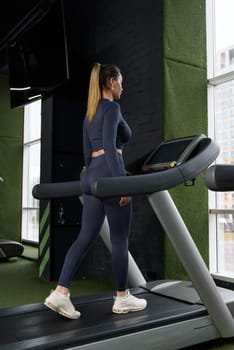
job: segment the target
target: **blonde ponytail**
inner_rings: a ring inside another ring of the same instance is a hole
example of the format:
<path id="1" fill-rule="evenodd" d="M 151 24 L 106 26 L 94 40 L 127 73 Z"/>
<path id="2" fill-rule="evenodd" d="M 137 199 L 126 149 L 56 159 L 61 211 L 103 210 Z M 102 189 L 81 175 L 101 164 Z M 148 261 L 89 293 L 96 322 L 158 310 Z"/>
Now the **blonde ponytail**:
<path id="1" fill-rule="evenodd" d="M 101 98 L 101 93 L 99 81 L 99 78 L 101 66 L 98 62 L 93 67 L 92 71 L 91 72 L 89 87 L 88 99 L 86 116 L 87 116 L 90 123 L 93 119 L 97 109 L 98 104 Z"/>

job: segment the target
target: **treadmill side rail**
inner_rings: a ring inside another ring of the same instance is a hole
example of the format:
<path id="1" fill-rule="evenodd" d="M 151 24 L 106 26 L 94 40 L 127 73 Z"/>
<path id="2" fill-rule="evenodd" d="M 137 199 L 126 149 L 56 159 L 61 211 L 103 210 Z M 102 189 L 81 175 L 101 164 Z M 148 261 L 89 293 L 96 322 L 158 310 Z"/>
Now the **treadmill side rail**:
<path id="1" fill-rule="evenodd" d="M 91 343 L 79 346 L 70 347 L 65 350 L 120 350 L 118 349 L 126 350 L 133 349 L 138 350 L 142 349 L 147 350 L 157 349 L 158 350 L 177 350 L 211 340 L 219 338 L 220 336 L 217 330 L 214 326 L 209 316 L 206 316 L 194 319 L 184 322 L 177 323 L 152 329 L 146 330 L 124 335 L 116 338 L 109 339 L 98 342 Z"/>

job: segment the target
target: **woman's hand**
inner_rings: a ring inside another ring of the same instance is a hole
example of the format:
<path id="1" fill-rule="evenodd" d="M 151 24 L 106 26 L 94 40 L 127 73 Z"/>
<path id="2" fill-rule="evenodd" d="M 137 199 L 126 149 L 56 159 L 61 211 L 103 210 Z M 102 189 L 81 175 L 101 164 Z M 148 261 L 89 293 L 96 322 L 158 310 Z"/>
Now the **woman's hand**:
<path id="1" fill-rule="evenodd" d="M 125 206 L 126 205 L 131 201 L 132 197 L 130 196 L 124 196 L 120 198 L 119 205 L 121 206 Z"/>

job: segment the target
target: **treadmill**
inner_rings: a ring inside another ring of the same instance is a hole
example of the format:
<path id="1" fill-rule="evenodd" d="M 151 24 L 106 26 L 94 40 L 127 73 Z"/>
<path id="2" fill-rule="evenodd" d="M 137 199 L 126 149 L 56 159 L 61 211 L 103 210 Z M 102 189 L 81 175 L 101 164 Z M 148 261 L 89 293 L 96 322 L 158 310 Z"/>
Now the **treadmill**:
<path id="1" fill-rule="evenodd" d="M 12 257 L 17 257 L 21 256 L 24 250 L 24 245 L 19 242 L 7 239 L 0 239 L 0 262 Z M 0 183 L 2 183 L 4 181 L 2 177 L 0 177 Z"/>
<path id="2" fill-rule="evenodd" d="M 217 288 L 168 191 L 172 187 L 192 181 L 215 160 L 219 152 L 219 147 L 209 138 L 202 135 L 184 138 L 164 142 L 152 153 L 143 166 L 143 174 L 117 178 L 101 178 L 92 185 L 92 194 L 99 197 L 146 194 L 153 209 L 175 249 L 183 265 L 192 281 L 153 281 L 133 286 L 131 293 L 148 300 L 148 305 L 146 309 L 140 312 L 118 315 L 112 313 L 113 293 L 98 295 L 78 297 L 71 299 L 76 307 L 81 311 L 82 317 L 77 320 L 69 320 L 49 310 L 41 304 L 27 305 L 0 310 L 0 340 L 1 350 L 49 349 L 92 350 L 139 349 L 175 350 L 222 337 L 227 338 L 234 336 L 234 292 L 221 288 Z M 37 185 L 33 191 L 34 196 L 41 199 L 80 195 L 80 184 L 77 180 L 73 182 Z"/>

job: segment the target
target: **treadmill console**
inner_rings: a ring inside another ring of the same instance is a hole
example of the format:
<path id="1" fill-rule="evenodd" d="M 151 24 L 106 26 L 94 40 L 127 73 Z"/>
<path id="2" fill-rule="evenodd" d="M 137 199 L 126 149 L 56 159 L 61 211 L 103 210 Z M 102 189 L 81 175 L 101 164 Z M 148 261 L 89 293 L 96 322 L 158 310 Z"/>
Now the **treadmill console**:
<path id="1" fill-rule="evenodd" d="M 151 153 L 144 163 L 141 170 L 145 173 L 150 172 L 160 171 L 168 169 L 173 168 L 180 165 L 184 162 L 190 158 L 200 141 L 206 137 L 203 134 L 181 138 L 161 142 L 157 148 Z"/>

